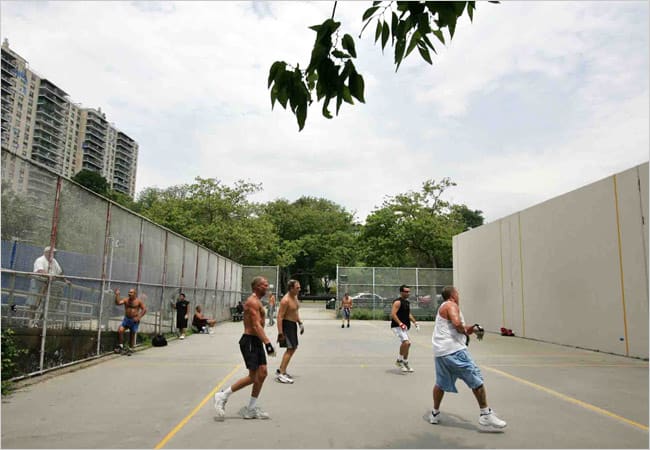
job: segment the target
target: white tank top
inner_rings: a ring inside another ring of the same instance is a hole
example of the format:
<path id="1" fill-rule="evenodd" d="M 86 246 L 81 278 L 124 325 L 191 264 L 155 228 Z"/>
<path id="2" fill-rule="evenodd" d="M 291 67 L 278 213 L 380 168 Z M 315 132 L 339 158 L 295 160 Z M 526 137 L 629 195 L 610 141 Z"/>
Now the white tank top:
<path id="1" fill-rule="evenodd" d="M 467 348 L 465 344 L 466 336 L 458 332 L 451 321 L 442 317 L 439 312 L 444 302 L 439 308 L 435 322 L 432 338 L 433 352 L 436 357 L 448 355 Z M 465 325 L 463 314 L 459 311 L 461 322 Z"/>

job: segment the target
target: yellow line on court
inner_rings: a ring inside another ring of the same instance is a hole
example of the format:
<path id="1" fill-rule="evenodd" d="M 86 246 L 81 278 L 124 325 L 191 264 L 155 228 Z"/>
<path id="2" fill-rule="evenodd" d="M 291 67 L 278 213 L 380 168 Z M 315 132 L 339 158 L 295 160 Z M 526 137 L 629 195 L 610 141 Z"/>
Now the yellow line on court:
<path id="1" fill-rule="evenodd" d="M 228 379 L 232 377 L 242 366 L 241 362 L 224 378 L 220 382 L 216 387 L 211 390 L 209 394 L 204 397 L 202 401 L 183 419 L 153 448 L 159 449 L 165 446 L 168 441 L 183 427 L 187 424 L 187 423 L 207 402 L 225 383 Z"/>
<path id="2" fill-rule="evenodd" d="M 486 365 L 481 364 L 480 367 L 498 374 L 510 379 L 521 383 L 542 391 L 568 402 L 573 403 L 584 408 L 607 416 L 628 424 L 645 431 L 649 430 L 648 426 L 642 424 L 623 417 L 606 410 L 566 395 L 551 389 L 532 382 Z M 423 347 L 429 347 L 423 344 L 418 343 L 418 346 Z"/>
<path id="3" fill-rule="evenodd" d="M 645 431 L 649 430 L 648 426 L 639 423 L 628 419 L 598 407 L 571 397 L 537 384 L 491 367 L 485 366 L 481 366 L 485 369 L 496 373 L 510 379 L 542 391 L 566 401 L 580 406 L 584 408 L 610 417 L 628 424 Z"/>

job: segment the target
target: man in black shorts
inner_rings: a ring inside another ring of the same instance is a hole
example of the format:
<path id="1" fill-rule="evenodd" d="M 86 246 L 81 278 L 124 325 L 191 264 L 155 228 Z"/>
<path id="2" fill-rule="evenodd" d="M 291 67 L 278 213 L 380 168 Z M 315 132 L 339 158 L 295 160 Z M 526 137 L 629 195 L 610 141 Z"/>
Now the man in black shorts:
<path id="1" fill-rule="evenodd" d="M 264 332 L 265 316 L 261 298 L 265 295 L 268 288 L 268 281 L 264 278 L 259 276 L 254 278 L 251 284 L 253 292 L 244 303 L 243 321 L 244 327 L 244 332 L 239 342 L 240 350 L 249 371 L 249 375 L 237 381 L 225 390 L 216 393 L 214 397 L 214 404 L 216 411 L 215 421 L 223 421 L 225 417 L 225 406 L 231 394 L 249 385 L 253 385 L 251 395 L 248 406 L 244 406 L 238 413 L 245 419 L 269 419 L 269 414 L 265 412 L 256 404 L 267 374 L 267 363 L 265 349 L 269 356 L 276 356 L 275 351 L 270 341 Z"/>
<path id="2" fill-rule="evenodd" d="M 181 292 L 178 299 L 175 304 L 172 301 L 172 306 L 176 311 L 176 324 L 180 334 L 178 338 L 182 340 L 185 339 L 185 331 L 187 327 L 188 323 L 189 313 L 189 301 L 186 300 L 185 294 Z"/>
<path id="3" fill-rule="evenodd" d="M 285 384 L 294 384 L 294 379 L 286 371 L 290 361 L 297 349 L 298 345 L 298 326 L 300 329 L 300 334 L 304 334 L 304 327 L 299 314 L 299 308 L 300 306 L 298 297 L 301 287 L 298 281 L 293 279 L 288 281 L 288 292 L 281 300 L 277 317 L 278 329 L 278 341 L 281 347 L 287 347 L 283 356 L 280 367 L 276 372 L 276 380 Z"/>

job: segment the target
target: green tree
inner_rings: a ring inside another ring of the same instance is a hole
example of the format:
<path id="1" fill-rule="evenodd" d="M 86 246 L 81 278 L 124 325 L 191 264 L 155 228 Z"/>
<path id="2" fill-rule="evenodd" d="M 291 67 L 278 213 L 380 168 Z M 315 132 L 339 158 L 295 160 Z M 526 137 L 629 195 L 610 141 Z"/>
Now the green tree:
<path id="1" fill-rule="evenodd" d="M 42 222 L 37 218 L 37 214 L 27 199 L 16 193 L 11 189 L 9 184 L 3 181 L 1 188 L 1 214 L 2 218 L 1 235 L 3 240 L 9 240 L 13 239 L 26 240 L 34 233 L 37 223 Z"/>
<path id="2" fill-rule="evenodd" d="M 265 208 L 266 215 L 274 223 L 281 242 L 291 260 L 283 274 L 283 286 L 289 277 L 298 279 L 304 288 L 309 288 L 311 293 L 327 291 L 331 281 L 336 275 L 336 264 L 350 264 L 355 262 L 357 257 L 356 244 L 356 234 L 359 226 L 354 223 L 353 215 L 334 202 L 322 198 L 302 197 L 291 203 L 284 199 L 269 202 Z"/>
<path id="3" fill-rule="evenodd" d="M 443 178 L 439 183 L 429 179 L 423 183 L 420 191 L 400 194 L 386 200 L 381 207 L 369 214 L 360 236 L 360 241 L 365 262 L 369 265 L 391 267 L 407 266 L 430 267 L 452 267 L 452 236 L 468 229 L 463 213 L 467 214 L 467 220 L 482 221 L 479 211 L 471 211 L 464 205 L 451 205 L 441 197 L 448 188 L 457 185 L 448 178 Z"/>
<path id="4" fill-rule="evenodd" d="M 72 177 L 72 180 L 76 182 L 98 194 L 105 196 L 107 195 L 109 188 L 107 180 L 100 173 L 86 169 L 83 169 Z"/>
<path id="5" fill-rule="evenodd" d="M 329 108 L 329 103 L 335 99 L 337 116 L 343 102 L 354 104 L 354 100 L 364 103 L 365 82 L 362 75 L 358 73 L 353 61 L 357 56 L 354 38 L 349 34 L 340 35 L 340 23 L 334 20 L 337 4 L 335 0 L 331 18 L 320 24 L 308 27 L 317 33 L 309 62 L 304 71 L 297 62 L 294 67 L 284 61 L 276 61 L 270 67 L 268 79 L 272 109 L 277 101 L 286 110 L 288 105 L 298 122 L 299 130 L 303 129 L 306 121 L 308 108 L 312 103 L 314 94 L 318 102 L 323 100 L 322 113 L 326 118 L 332 118 Z M 458 19 L 466 12 L 471 22 L 475 8 L 475 2 L 455 1 L 451 2 L 435 1 L 373 1 L 372 6 L 365 11 L 362 17 L 363 26 L 359 35 L 372 23 L 376 23 L 374 37 L 375 43 L 381 40 L 382 52 L 389 42 L 394 51 L 394 63 L 397 72 L 402 62 L 417 48 L 419 54 L 429 64 L 433 64 L 430 51 L 436 53 L 434 42 L 439 41 L 436 45 L 445 44 L 445 28 L 450 39 L 453 37 Z"/>
<path id="6" fill-rule="evenodd" d="M 262 188 L 258 185 L 242 181 L 237 181 L 233 187 L 225 185 L 217 179 L 196 177 L 195 183 L 175 186 L 166 189 L 148 188 L 141 192 L 136 203 L 136 210 L 146 217 L 219 253 L 243 264 L 249 265 L 270 264 L 278 260 L 283 261 L 278 237 L 272 222 L 263 216 L 262 207 L 248 201 L 248 197 Z"/>

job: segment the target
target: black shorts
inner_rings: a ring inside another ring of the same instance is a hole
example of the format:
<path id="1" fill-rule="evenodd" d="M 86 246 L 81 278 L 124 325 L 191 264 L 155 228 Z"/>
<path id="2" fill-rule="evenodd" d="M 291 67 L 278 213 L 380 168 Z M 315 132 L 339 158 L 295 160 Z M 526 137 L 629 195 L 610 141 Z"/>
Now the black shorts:
<path id="1" fill-rule="evenodd" d="M 286 347 L 291 349 L 292 348 L 298 348 L 298 336 L 297 329 L 298 327 L 296 322 L 284 319 L 282 323 L 282 327 L 284 336 L 286 341 Z"/>
<path id="2" fill-rule="evenodd" d="M 176 327 L 179 329 L 186 329 L 188 324 L 188 319 L 186 319 L 184 315 L 178 314 L 176 320 Z"/>
<path id="3" fill-rule="evenodd" d="M 250 370 L 255 370 L 260 366 L 267 364 L 266 355 L 262 341 L 256 336 L 243 334 L 239 341 L 240 349 L 245 362 L 246 367 Z"/>

